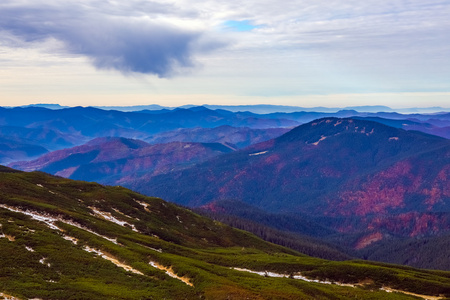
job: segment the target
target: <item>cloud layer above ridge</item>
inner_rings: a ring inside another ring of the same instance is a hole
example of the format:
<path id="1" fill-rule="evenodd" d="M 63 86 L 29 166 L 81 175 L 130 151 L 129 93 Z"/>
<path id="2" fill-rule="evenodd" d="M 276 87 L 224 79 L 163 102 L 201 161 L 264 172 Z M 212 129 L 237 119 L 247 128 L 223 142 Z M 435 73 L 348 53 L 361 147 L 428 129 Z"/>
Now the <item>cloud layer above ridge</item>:
<path id="1" fill-rule="evenodd" d="M 10 40 L 3 38 L 3 44 L 10 47 L 26 47 L 34 43 L 40 43 L 54 39 L 62 45 L 61 51 L 68 54 L 86 56 L 97 69 L 113 69 L 125 74 L 135 73 L 156 75 L 160 77 L 169 77 L 186 68 L 190 68 L 194 66 L 193 58 L 196 53 L 220 47 L 222 43 L 206 38 L 201 29 L 178 25 L 159 17 L 173 13 L 177 9 L 171 6 L 149 1 L 134 2 L 132 6 L 113 4 L 103 1 L 48 1 L 44 4 L 37 1 L 7 1 L 0 5 L 0 32 L 15 37 Z"/>

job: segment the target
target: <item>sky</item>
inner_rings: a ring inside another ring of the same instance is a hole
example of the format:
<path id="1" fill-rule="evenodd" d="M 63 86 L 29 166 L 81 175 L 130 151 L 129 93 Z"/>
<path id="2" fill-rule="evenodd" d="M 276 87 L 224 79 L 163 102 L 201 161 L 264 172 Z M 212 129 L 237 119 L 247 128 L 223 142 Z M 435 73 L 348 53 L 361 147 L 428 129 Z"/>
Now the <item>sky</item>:
<path id="1" fill-rule="evenodd" d="M 0 106 L 12 106 L 36 103 L 55 103 L 71 106 L 120 106 L 158 104 L 166 106 L 213 104 L 233 105 L 268 104 L 313 107 L 319 106 L 336 107 L 367 105 L 386 105 L 394 108 L 439 106 L 450 109 L 450 0 L 283 0 L 249 0 L 245 1 L 187 0 L 159 1 L 135 0 L 120 1 L 110 0 L 1 0 L 0 5 Z"/>

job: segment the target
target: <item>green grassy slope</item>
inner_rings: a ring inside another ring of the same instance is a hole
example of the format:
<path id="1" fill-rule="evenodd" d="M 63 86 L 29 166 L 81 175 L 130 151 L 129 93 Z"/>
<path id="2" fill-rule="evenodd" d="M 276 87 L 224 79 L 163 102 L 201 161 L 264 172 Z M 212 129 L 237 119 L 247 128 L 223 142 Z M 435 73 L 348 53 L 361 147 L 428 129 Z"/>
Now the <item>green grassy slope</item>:
<path id="1" fill-rule="evenodd" d="M 0 167 L 0 295 L 11 295 L 21 299 L 37 298 L 44 299 L 353 299 L 412 299 L 413 296 L 401 293 L 388 293 L 379 289 L 383 286 L 414 293 L 432 295 L 450 295 L 450 272 L 418 270 L 406 267 L 360 261 L 333 262 L 310 257 L 264 241 L 250 234 L 197 215 L 188 210 L 155 198 L 146 197 L 120 187 L 105 187 L 97 184 L 74 181 L 51 176 L 41 173 L 23 173 Z M 241 268 L 269 273 L 265 276 L 231 268 Z M 300 275 L 326 282 L 311 282 L 294 278 Z M 289 275 L 293 278 L 273 278 L 271 272 Z M 337 282 L 356 284 L 354 287 L 326 283 Z M 163 268 L 170 269 L 178 278 L 170 277 Z"/>

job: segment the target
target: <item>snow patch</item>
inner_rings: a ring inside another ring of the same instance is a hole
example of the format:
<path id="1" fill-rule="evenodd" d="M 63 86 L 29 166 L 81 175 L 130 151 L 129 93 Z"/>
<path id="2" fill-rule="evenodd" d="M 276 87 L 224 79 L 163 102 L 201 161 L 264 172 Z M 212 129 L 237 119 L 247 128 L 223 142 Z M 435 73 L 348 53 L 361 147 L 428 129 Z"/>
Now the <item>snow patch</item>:
<path id="1" fill-rule="evenodd" d="M 391 137 L 390 136 L 389 141 L 393 141 L 393 140 L 397 141 L 400 139 L 397 137 Z"/>
<path id="2" fill-rule="evenodd" d="M 128 215 L 125 214 L 119 210 L 115 208 L 112 208 L 115 212 L 120 214 L 130 219 L 134 219 L 139 221 L 139 219 L 134 217 L 132 217 Z"/>
<path id="3" fill-rule="evenodd" d="M 10 235 L 5 235 L 5 236 L 10 242 L 14 242 L 15 241 L 15 237 Z"/>
<path id="4" fill-rule="evenodd" d="M 265 151 L 261 152 L 249 154 L 249 156 L 255 156 L 264 154 L 268 152 L 269 151 Z"/>
<path id="5" fill-rule="evenodd" d="M 1 293 L 0 291 L 0 297 L 3 297 L 4 300 L 20 300 L 19 298 L 5 294 L 6 293 Z"/>
<path id="6" fill-rule="evenodd" d="M 101 211 L 94 207 L 88 207 L 94 212 L 95 216 L 102 218 L 108 221 L 112 222 L 121 226 L 126 227 L 125 225 L 131 226 L 133 231 L 138 232 L 138 231 L 133 224 L 130 224 L 124 221 L 122 221 L 116 218 L 110 213 Z"/>
<path id="7" fill-rule="evenodd" d="M 100 237 L 105 239 L 115 244 L 118 244 L 117 239 L 118 238 L 110 238 L 99 234 L 85 227 L 81 226 L 80 225 L 73 222 L 67 222 L 67 221 L 63 223 L 65 223 L 74 226 L 78 228 L 86 231 Z"/>
<path id="8" fill-rule="evenodd" d="M 41 184 L 36 184 L 37 186 L 43 188 L 43 185 Z"/>
<path id="9" fill-rule="evenodd" d="M 143 273 L 127 265 L 120 262 L 115 258 L 105 253 L 100 250 L 92 248 L 88 246 L 83 247 L 83 251 L 84 250 L 91 253 L 95 253 L 104 259 L 105 259 L 111 262 L 117 266 L 122 268 L 130 272 L 141 275 L 145 275 Z"/>
<path id="10" fill-rule="evenodd" d="M 94 212 L 95 216 L 100 217 L 109 221 L 115 223 L 119 225 L 123 226 L 128 223 L 127 222 L 121 221 L 110 214 L 112 213 L 107 212 L 103 212 L 94 207 L 88 207 Z"/>
<path id="11" fill-rule="evenodd" d="M 315 142 L 311 144 L 317 146 L 320 142 L 326 139 L 327 137 L 322 135 L 320 139 L 316 142 Z"/>
<path id="12" fill-rule="evenodd" d="M 258 271 L 253 271 L 248 269 L 238 268 L 231 268 L 238 271 L 240 271 L 247 272 L 257 274 L 261 276 L 270 277 L 287 278 L 291 278 L 301 280 L 308 282 L 311 282 L 325 284 L 333 284 L 341 286 L 355 287 L 355 285 L 353 284 L 347 284 L 335 282 L 327 281 L 323 281 L 315 279 L 310 279 L 300 274 L 292 275 L 283 274 L 265 271 L 264 272 Z"/>
<path id="13" fill-rule="evenodd" d="M 25 246 L 26 250 L 28 250 L 30 252 L 34 252 L 36 251 L 32 248 L 27 246 Z"/>
<path id="14" fill-rule="evenodd" d="M 46 266 L 51 267 L 51 264 L 46 262 L 46 259 L 48 258 L 43 258 L 39 260 L 40 263 L 44 265 L 48 265 Z"/>
<path id="15" fill-rule="evenodd" d="M 7 209 L 11 211 L 24 214 L 30 216 L 32 219 L 43 222 L 49 227 L 56 230 L 62 231 L 60 228 L 53 224 L 54 222 L 58 221 L 58 219 L 50 216 L 26 210 L 26 211 L 18 209 L 19 208 L 11 207 L 0 203 L 0 207 Z"/>
<path id="16" fill-rule="evenodd" d="M 54 217 L 47 214 L 42 214 L 34 211 L 30 211 L 26 210 L 26 211 L 13 207 L 8 206 L 0 203 L 0 207 L 7 209 L 11 211 L 24 214 L 29 216 L 33 219 L 39 221 L 44 222 L 49 228 L 57 230 L 62 232 L 63 230 L 55 225 L 53 224 L 58 221 L 73 226 L 86 231 L 103 238 L 116 244 L 118 244 L 116 239 L 109 238 L 105 236 L 99 234 L 75 222 L 70 220 L 66 220 L 61 217 Z"/>
<path id="17" fill-rule="evenodd" d="M 149 205 L 148 203 L 136 200 L 134 201 L 136 202 L 142 206 L 143 206 L 146 211 L 149 212 L 150 212 L 149 207 L 148 209 Z"/>
<path id="18" fill-rule="evenodd" d="M 179 280 L 190 286 L 192 286 L 194 285 L 190 282 L 188 278 L 184 277 L 180 277 L 174 273 L 172 267 L 167 268 L 153 261 L 150 261 L 149 264 L 154 267 L 161 270 L 165 271 L 165 273 L 171 277 Z"/>
<path id="19" fill-rule="evenodd" d="M 6 238 L 10 241 L 13 242 L 15 241 L 15 237 L 10 235 L 4 234 L 3 231 L 0 235 L 0 238 Z M 0 226 L 1 228 L 1 223 Z"/>
<path id="20" fill-rule="evenodd" d="M 162 249 L 158 249 L 147 246 L 144 246 L 147 248 L 160 253 L 163 253 Z"/>
<path id="21" fill-rule="evenodd" d="M 310 279 L 300 274 L 290 276 L 290 275 L 283 274 L 265 271 L 264 272 L 258 271 L 253 271 L 248 269 L 238 268 L 231 268 L 238 271 L 242 271 L 256 274 L 267 277 L 273 277 L 290 278 L 297 279 L 309 282 L 324 284 L 331 284 L 348 287 L 354 287 L 364 285 L 364 283 L 352 284 L 341 283 L 337 282 L 325 281 L 314 279 Z M 431 296 L 427 295 L 417 294 L 405 291 L 393 289 L 388 287 L 383 287 L 379 289 L 389 293 L 394 292 L 401 293 L 418 297 L 422 298 L 426 300 L 437 300 L 444 299 L 443 297 Z"/>
<path id="22" fill-rule="evenodd" d="M 63 239 L 70 241 L 74 244 L 76 245 L 78 243 L 78 239 L 75 238 L 67 235 L 65 235 L 64 234 Z"/>
<path id="23" fill-rule="evenodd" d="M 426 300 L 437 300 L 444 299 L 443 297 L 433 296 L 418 294 L 413 293 L 405 291 L 393 289 L 388 287 L 383 287 L 379 289 L 389 293 L 396 292 L 414 296 L 425 299 Z"/>

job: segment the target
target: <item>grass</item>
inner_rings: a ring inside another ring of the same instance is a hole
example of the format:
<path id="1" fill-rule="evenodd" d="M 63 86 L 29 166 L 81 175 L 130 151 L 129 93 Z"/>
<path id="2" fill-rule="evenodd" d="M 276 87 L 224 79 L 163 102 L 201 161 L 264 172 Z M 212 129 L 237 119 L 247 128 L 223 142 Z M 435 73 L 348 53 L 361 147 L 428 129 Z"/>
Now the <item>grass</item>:
<path id="1" fill-rule="evenodd" d="M 146 197 L 120 187 L 105 187 L 97 184 L 73 181 L 38 173 L 22 173 L 0 172 L 0 203 L 48 214 L 76 222 L 93 232 L 59 221 L 55 224 L 65 232 L 51 229 L 43 223 L 22 214 L 0 208 L 0 233 L 14 237 L 14 241 L 0 237 L 0 292 L 21 298 L 64 299 L 338 299 L 413 299 L 409 295 L 379 291 L 382 286 L 428 295 L 450 295 L 450 272 L 421 270 L 386 264 L 361 261 L 348 261 L 338 262 L 309 257 L 286 248 L 265 242 L 250 234 L 197 215 L 188 210 L 155 198 Z M 289 278 L 272 278 L 235 270 L 231 267 L 288 274 L 300 272 L 307 277 L 350 283 L 369 282 L 369 285 L 354 288 L 335 285 L 307 282 Z M 140 271 L 143 275 L 131 273 L 96 255 L 83 250 L 85 246 L 99 250 Z M 155 261 L 166 267 L 170 267 L 179 276 L 186 276 L 195 287 L 191 287 L 151 266 L 149 261 Z M 93 215 L 90 207 L 95 207 L 101 211 L 110 213 L 118 219 L 128 222 L 130 226 L 121 226 Z M 63 238 L 64 234 L 78 239 L 77 245 Z M 117 244 L 102 237 L 117 238 Z M 148 212 L 139 202 L 147 203 Z M 135 226 L 139 232 L 132 231 L 131 225 Z"/>

